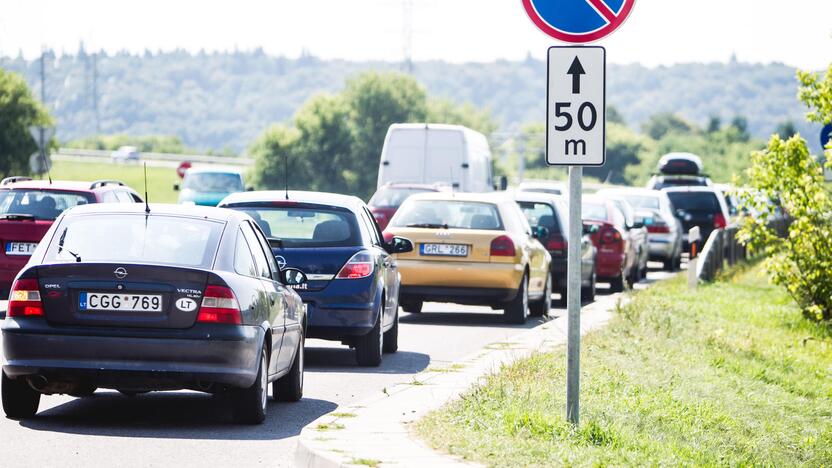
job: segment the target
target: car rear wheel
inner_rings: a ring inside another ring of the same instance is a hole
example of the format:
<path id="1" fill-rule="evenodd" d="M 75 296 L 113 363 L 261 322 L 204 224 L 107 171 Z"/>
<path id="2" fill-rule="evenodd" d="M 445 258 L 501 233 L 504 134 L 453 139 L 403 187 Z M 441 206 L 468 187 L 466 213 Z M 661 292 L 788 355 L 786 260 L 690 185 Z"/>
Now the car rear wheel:
<path id="1" fill-rule="evenodd" d="M 12 419 L 23 419 L 33 417 L 37 412 L 41 395 L 40 393 L 31 388 L 25 380 L 21 378 L 14 380 L 8 377 L 4 372 L 0 371 L 2 374 L 2 381 L 0 390 L 2 393 L 2 404 L 5 414 Z"/>
<path id="2" fill-rule="evenodd" d="M 395 353 L 398 348 L 398 341 L 399 319 L 398 310 L 396 310 L 394 318 L 394 322 L 392 327 L 386 332 L 384 332 L 383 343 L 383 351 L 386 353 Z"/>
<path id="3" fill-rule="evenodd" d="M 297 402 L 302 398 L 303 394 L 305 359 L 305 337 L 302 330 L 296 352 L 296 356 L 289 372 L 285 375 L 274 382 L 272 387 L 273 399 L 285 402 Z"/>
<path id="4" fill-rule="evenodd" d="M 382 313 L 379 311 L 378 318 L 374 326 L 368 334 L 358 337 L 355 348 L 356 358 L 358 365 L 363 366 L 378 367 L 381 363 L 384 337 L 382 331 Z"/>
<path id="5" fill-rule="evenodd" d="M 548 316 L 551 306 L 552 284 L 551 275 L 547 275 L 547 279 L 543 297 L 539 301 L 535 301 L 531 306 L 530 315 L 534 317 L 543 317 Z"/>
<path id="6" fill-rule="evenodd" d="M 254 383 L 248 388 L 233 391 L 231 397 L 232 404 L 234 405 L 234 417 L 237 422 L 245 424 L 260 424 L 265 420 L 268 388 L 268 358 L 265 346 L 261 351 L 261 356 L 257 375 Z"/>
<path id="7" fill-rule="evenodd" d="M 582 301 L 590 302 L 595 300 L 596 290 L 596 275 L 594 271 L 590 278 L 590 284 L 586 287 L 582 288 L 581 291 Z"/>
<path id="8" fill-rule="evenodd" d="M 423 305 L 423 301 L 417 301 L 413 302 L 401 302 L 401 306 L 404 311 L 410 313 L 421 313 Z"/>
<path id="9" fill-rule="evenodd" d="M 524 275 L 522 279 L 516 296 L 513 300 L 509 302 L 504 310 L 504 322 L 512 324 L 525 324 L 528 314 L 529 305 L 528 296 L 528 276 Z"/>
<path id="10" fill-rule="evenodd" d="M 623 273 L 617 277 L 610 279 L 611 292 L 623 292 L 625 288 L 624 274 Z"/>

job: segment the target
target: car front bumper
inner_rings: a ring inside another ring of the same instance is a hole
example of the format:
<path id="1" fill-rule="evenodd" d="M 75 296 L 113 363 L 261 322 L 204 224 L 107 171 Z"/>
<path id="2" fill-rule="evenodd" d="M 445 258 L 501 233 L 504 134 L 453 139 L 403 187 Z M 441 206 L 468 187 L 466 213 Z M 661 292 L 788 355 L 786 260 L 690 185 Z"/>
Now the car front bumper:
<path id="1" fill-rule="evenodd" d="M 2 370 L 11 377 L 42 375 L 51 380 L 83 381 L 99 387 L 165 389 L 192 388 L 198 385 L 219 384 L 242 388 L 250 387 L 254 382 L 258 371 L 260 351 L 266 334 L 262 328 L 254 326 L 215 325 L 199 324 L 184 330 L 143 330 L 52 327 L 43 319 L 6 317 L 2 328 L 5 363 Z"/>

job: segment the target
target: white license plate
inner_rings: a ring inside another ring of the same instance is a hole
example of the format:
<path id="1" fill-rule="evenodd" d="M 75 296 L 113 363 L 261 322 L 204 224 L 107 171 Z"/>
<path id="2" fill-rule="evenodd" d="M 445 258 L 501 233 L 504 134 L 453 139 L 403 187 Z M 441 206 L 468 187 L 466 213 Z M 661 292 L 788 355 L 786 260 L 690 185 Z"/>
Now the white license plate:
<path id="1" fill-rule="evenodd" d="M 162 295 L 126 294 L 118 294 L 85 292 L 79 292 L 79 310 L 106 311 L 157 312 L 162 312 Z"/>
<path id="2" fill-rule="evenodd" d="M 31 256 L 38 244 L 37 243 L 19 242 L 7 242 L 5 246 L 5 252 L 7 256 Z"/>
<path id="3" fill-rule="evenodd" d="M 428 256 L 443 256 L 466 257 L 468 254 L 469 245 L 449 244 L 422 244 L 420 254 Z"/>

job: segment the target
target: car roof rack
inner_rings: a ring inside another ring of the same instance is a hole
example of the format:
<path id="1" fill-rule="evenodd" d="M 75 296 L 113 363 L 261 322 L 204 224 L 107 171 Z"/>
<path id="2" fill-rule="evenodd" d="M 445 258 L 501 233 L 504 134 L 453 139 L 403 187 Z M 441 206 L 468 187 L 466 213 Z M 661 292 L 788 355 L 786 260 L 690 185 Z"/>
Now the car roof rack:
<path id="1" fill-rule="evenodd" d="M 5 185 L 13 183 L 25 181 L 29 181 L 33 180 L 32 178 L 23 176 L 13 176 L 2 179 L 0 182 L 0 185 Z"/>
<path id="2" fill-rule="evenodd" d="M 119 180 L 105 179 L 97 180 L 91 183 L 90 190 L 102 187 L 108 185 L 113 185 L 124 186 L 125 184 Z"/>

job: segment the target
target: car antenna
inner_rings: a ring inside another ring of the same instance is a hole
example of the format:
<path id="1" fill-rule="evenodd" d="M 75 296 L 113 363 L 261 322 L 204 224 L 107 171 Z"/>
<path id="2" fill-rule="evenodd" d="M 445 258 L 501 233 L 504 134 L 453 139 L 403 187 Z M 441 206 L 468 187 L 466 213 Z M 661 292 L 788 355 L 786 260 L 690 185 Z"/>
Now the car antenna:
<path id="1" fill-rule="evenodd" d="M 146 215 L 150 213 L 149 201 L 148 199 L 147 178 L 147 165 L 146 161 L 143 163 L 144 167 L 144 177 L 145 207 L 145 211 Z"/>
<path id="2" fill-rule="evenodd" d="M 288 153 L 284 151 L 284 179 L 285 195 L 285 199 L 289 201 L 289 196 L 288 173 Z"/>

